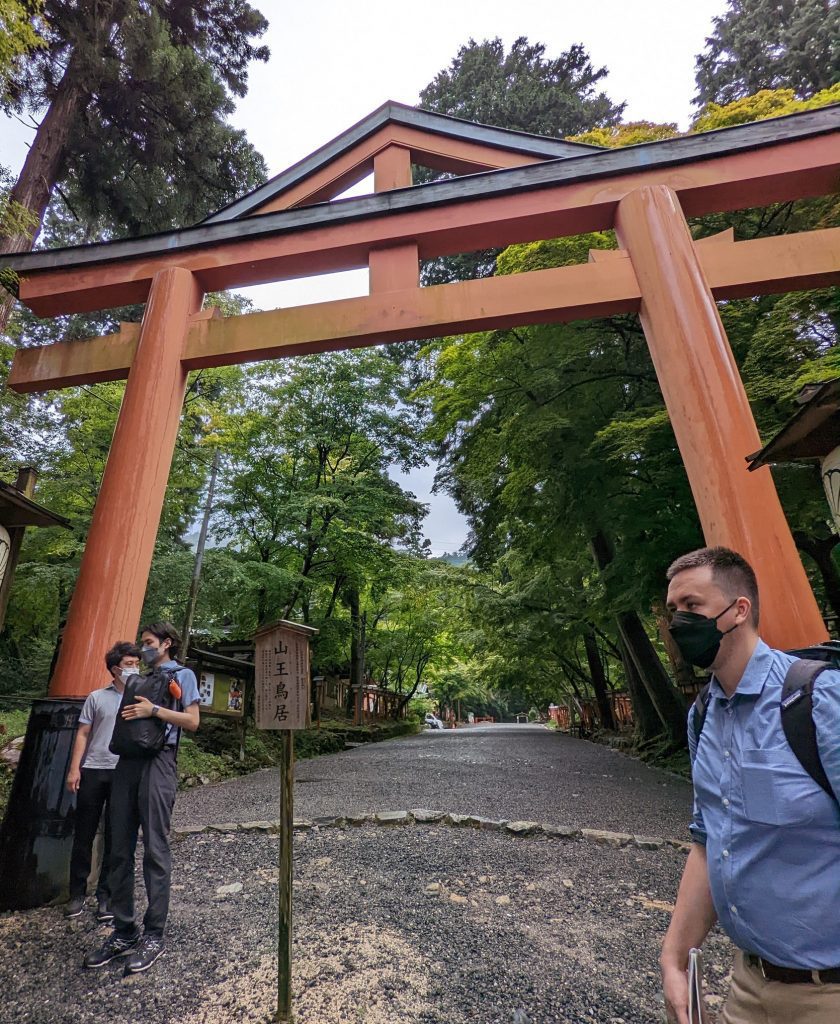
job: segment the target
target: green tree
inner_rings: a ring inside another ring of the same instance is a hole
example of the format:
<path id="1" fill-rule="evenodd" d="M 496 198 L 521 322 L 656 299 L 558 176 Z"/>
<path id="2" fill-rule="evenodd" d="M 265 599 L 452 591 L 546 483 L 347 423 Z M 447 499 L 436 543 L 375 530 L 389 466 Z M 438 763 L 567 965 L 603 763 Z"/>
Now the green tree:
<path id="1" fill-rule="evenodd" d="M 97 4 L 68 4 L 58 0 L 44 0 L 43 15 L 45 46 L 14 57 L 0 101 L 7 112 L 43 115 L 10 198 L 32 214 L 35 226 L 0 238 L 0 251 L 26 251 L 34 242 L 54 190 L 59 187 L 74 216 L 103 238 L 154 231 L 194 221 L 265 180 L 265 164 L 244 136 L 226 122 L 236 96 L 245 95 L 249 61 L 267 59 L 268 51 L 252 42 L 266 30 L 266 20 L 245 0 L 214 0 L 174 4 L 158 0 L 142 4 L 135 0 L 106 0 Z"/>
<path id="2" fill-rule="evenodd" d="M 728 0 L 726 12 L 713 20 L 713 32 L 706 40 L 706 48 L 696 59 L 697 105 L 702 107 L 709 103 L 726 104 L 764 90 L 791 89 L 800 100 L 833 85 L 840 79 L 840 4 L 835 0 Z"/>
<path id="3" fill-rule="evenodd" d="M 305 622 L 317 623 L 330 619 L 350 591 L 362 592 L 390 560 L 392 546 L 419 548 L 419 525 L 424 508 L 387 475 L 391 465 L 407 470 L 424 462 L 427 449 L 418 441 L 415 413 L 401 402 L 401 368 L 376 349 L 334 355 L 307 357 L 263 368 L 261 380 L 254 382 L 242 408 L 232 411 L 225 440 L 230 462 L 221 487 L 222 534 L 241 552 L 253 580 L 252 626 L 268 618 L 300 614 Z"/>
<path id="4" fill-rule="evenodd" d="M 448 68 L 444 69 L 421 91 L 419 106 L 424 109 L 489 125 L 554 137 L 573 135 L 595 126 L 615 124 L 620 117 L 625 104 L 614 104 L 605 93 L 595 89 L 608 73 L 606 67 L 594 68 L 584 46 L 576 44 L 555 58 L 547 57 L 544 43 L 530 44 L 526 37 L 516 39 L 507 53 L 501 38 L 477 42 L 473 38 L 461 47 Z"/>
<path id="5" fill-rule="evenodd" d="M 476 41 L 472 39 L 460 49 L 448 67 L 440 71 L 420 93 L 419 108 L 513 130 L 562 138 L 600 127 L 607 128 L 618 123 L 624 108 L 624 103 L 615 104 L 598 87 L 607 74 L 606 67 L 594 68 L 584 46 L 574 45 L 556 57 L 547 57 L 545 45 L 520 36 L 506 53 L 502 39 Z M 431 261 L 423 265 L 423 283 L 433 284 L 490 275 L 494 272 L 497 250 L 487 250 L 478 253 Z M 434 173 L 420 171 L 415 173 L 415 181 L 432 180 Z"/>
<path id="6" fill-rule="evenodd" d="M 18 0 L 0 0 L 0 90 L 3 90 L 8 75 L 17 60 L 34 49 L 44 45 L 44 41 L 34 22 L 43 5 L 39 0 L 27 0 L 23 3 Z"/>

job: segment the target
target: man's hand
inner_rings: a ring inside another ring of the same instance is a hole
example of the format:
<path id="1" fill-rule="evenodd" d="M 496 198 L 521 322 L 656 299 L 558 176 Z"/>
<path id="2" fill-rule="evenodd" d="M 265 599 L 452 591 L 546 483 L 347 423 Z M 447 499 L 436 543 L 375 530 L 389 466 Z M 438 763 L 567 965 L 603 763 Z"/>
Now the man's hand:
<path id="1" fill-rule="evenodd" d="M 136 703 L 132 704 L 126 706 L 121 713 L 122 718 L 127 720 L 147 718 L 152 716 L 154 712 L 154 705 L 148 698 L 138 695 L 135 699 Z"/>
<path id="2" fill-rule="evenodd" d="M 662 980 L 667 1018 L 670 1024 L 688 1024 L 688 1009 L 689 995 L 687 975 L 686 971 L 671 965 L 662 965 Z"/>
<path id="3" fill-rule="evenodd" d="M 77 793 L 80 785 L 81 774 L 80 769 L 71 767 L 67 775 L 66 784 L 67 790 L 72 793 Z"/>

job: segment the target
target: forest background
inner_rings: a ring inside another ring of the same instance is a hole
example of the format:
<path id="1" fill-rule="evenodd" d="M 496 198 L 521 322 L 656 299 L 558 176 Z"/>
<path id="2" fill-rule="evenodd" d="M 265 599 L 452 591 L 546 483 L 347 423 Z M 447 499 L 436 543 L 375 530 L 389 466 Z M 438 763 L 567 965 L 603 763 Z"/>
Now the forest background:
<path id="1" fill-rule="evenodd" d="M 694 675 L 668 643 L 663 598 L 664 569 L 677 554 L 703 543 L 696 512 L 638 319 L 626 317 L 507 330 L 192 374 L 144 607 L 143 618 L 184 622 L 195 554 L 191 544 L 215 464 L 218 474 L 193 631 L 205 643 L 247 639 L 260 622 L 286 616 L 319 628 L 314 654 L 317 671 L 367 675 L 408 700 L 427 689 L 439 705 L 501 716 L 594 695 L 603 727 L 610 728 L 609 692 L 629 691 L 639 747 L 684 745 L 685 703 L 675 683 L 689 684 Z M 0 102 L 6 112 L 37 116 L 40 126 L 18 179 L 5 172 L 0 190 L 0 251 L 60 246 L 145 233 L 193 223 L 267 179 L 265 161 L 228 119 L 254 62 L 266 61 L 264 17 L 247 2 L 144 3 L 122 0 L 76 9 L 57 0 L 0 0 Z M 114 382 L 27 398 L 0 391 L 0 479 L 12 480 L 19 464 L 38 468 L 38 500 L 69 520 L 72 529 L 32 530 L 27 536 L 0 644 L 0 694 L 43 694 L 72 592 L 124 385 Z M 840 101 L 840 7 L 835 0 L 730 0 L 696 60 L 695 114 L 688 132 L 701 132 Z M 484 123 L 614 147 L 677 136 L 677 125 L 623 120 L 624 107 L 602 91 L 607 68 L 595 67 L 582 44 L 552 56 L 541 43 L 520 38 L 507 48 L 500 39 L 468 40 L 419 94 L 419 107 Z M 802 384 L 837 377 L 840 304 L 836 288 L 720 303 L 720 311 L 761 432 L 766 439 L 792 414 Z M 807 571 L 828 620 L 840 615 L 837 541 L 816 467 L 800 464 L 775 468 L 773 475 Z M 422 266 L 425 284 L 585 262 L 590 249 L 616 247 L 611 231 L 440 260 Z M 100 335 L 142 314 L 141 306 L 41 322 L 8 299 L 1 310 L 0 379 L 5 379 L 15 347 Z M 425 508 L 393 475 L 431 462 L 438 466 L 437 486 L 452 495 L 471 532 L 461 553 L 433 559 L 421 534 Z M 691 224 L 696 239 L 733 226 L 738 239 L 837 225 L 838 199 L 833 197 L 698 219 Z M 228 315 L 250 307 L 244 297 L 225 293 L 207 299 Z"/>

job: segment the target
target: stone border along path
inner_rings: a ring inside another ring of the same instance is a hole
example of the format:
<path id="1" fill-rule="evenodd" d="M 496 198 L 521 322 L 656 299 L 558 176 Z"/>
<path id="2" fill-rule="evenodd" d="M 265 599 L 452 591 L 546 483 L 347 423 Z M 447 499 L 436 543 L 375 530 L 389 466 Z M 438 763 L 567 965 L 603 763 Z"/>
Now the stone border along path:
<path id="1" fill-rule="evenodd" d="M 565 841 L 581 840 L 615 848 L 632 847 L 645 850 L 654 850 L 669 847 L 688 852 L 692 843 L 673 839 L 591 829 L 557 826 L 529 821 L 494 820 L 485 817 L 416 808 L 418 809 L 353 814 L 345 816 L 318 818 L 311 820 L 294 820 L 294 831 L 305 832 L 320 828 L 339 828 L 356 827 L 368 824 L 383 827 L 418 825 L 434 825 L 502 832 L 518 837 L 541 835 Z M 266 820 L 241 823 L 223 823 L 173 828 L 170 834 L 174 840 L 205 833 L 222 833 L 247 832 L 266 833 L 279 831 L 280 822 Z"/>

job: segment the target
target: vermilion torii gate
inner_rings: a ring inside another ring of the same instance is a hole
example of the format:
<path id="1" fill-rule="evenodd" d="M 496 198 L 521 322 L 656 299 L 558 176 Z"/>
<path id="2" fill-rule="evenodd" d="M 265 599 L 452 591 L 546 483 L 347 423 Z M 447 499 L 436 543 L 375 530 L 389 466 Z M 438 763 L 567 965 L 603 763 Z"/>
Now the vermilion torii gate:
<path id="1" fill-rule="evenodd" d="M 743 459 L 762 446 L 716 306 L 716 300 L 829 285 L 840 279 L 840 228 L 742 242 L 725 234 L 694 243 L 684 218 L 832 193 L 840 183 L 840 106 L 698 135 L 611 151 L 490 128 L 389 103 L 311 157 L 195 227 L 165 234 L 69 249 L 0 257 L 0 265 L 18 272 L 20 297 L 37 315 L 50 316 L 146 302 L 144 320 L 108 337 L 17 351 L 8 385 L 22 393 L 128 377 L 128 381 L 50 691 L 52 698 L 80 698 L 99 681 L 91 669 L 114 641 L 136 634 L 189 370 L 467 331 L 639 312 L 708 543 L 727 545 L 742 552 L 756 567 L 762 591 L 762 634 L 777 647 L 800 647 L 828 636 L 766 468 L 748 475 Z M 419 260 L 614 227 L 622 250 L 592 253 L 588 264 L 426 288 L 419 286 Z M 369 296 L 225 318 L 200 310 L 205 292 L 367 266 L 371 272 Z M 412 163 L 455 172 L 455 178 L 412 187 Z M 375 195 L 329 202 L 373 171 Z M 123 501 L 129 481 L 133 500 Z"/>

